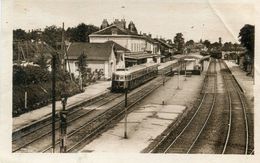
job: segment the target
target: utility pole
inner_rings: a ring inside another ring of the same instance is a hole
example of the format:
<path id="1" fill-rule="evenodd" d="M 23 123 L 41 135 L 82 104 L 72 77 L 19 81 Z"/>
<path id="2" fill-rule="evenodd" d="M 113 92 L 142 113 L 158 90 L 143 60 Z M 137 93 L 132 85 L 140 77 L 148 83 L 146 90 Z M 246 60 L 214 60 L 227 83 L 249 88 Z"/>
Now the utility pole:
<path id="1" fill-rule="evenodd" d="M 52 153 L 56 152 L 55 151 L 55 120 L 56 104 L 56 54 L 52 55 Z"/>
<path id="2" fill-rule="evenodd" d="M 62 41 L 61 46 L 63 54 L 64 52 L 63 59 L 63 63 L 62 63 L 64 70 L 67 70 L 67 66 L 68 64 L 68 69 L 70 77 L 71 82 L 73 79 L 71 73 L 70 65 L 69 63 L 68 56 L 66 47 L 65 42 L 65 35 L 64 30 L 65 32 L 64 27 L 64 21 L 62 24 Z M 66 63 L 66 59 L 67 61 L 68 63 Z"/>
<path id="3" fill-rule="evenodd" d="M 163 72 L 163 86 L 165 86 L 165 72 Z M 165 103 L 164 98 L 162 101 L 162 105 L 166 104 Z"/>
<path id="4" fill-rule="evenodd" d="M 60 153 L 66 153 L 66 146 L 67 130 L 67 113 L 68 113 L 66 109 L 67 100 L 67 96 L 65 93 L 64 98 L 63 96 L 61 100 L 62 104 L 62 111 L 60 111 L 60 137 L 61 135 L 60 140 Z"/>
<path id="5" fill-rule="evenodd" d="M 124 121 L 125 119 L 124 124 L 124 138 L 127 139 L 127 99 L 128 87 L 126 79 L 126 74 L 125 77 L 125 116 Z"/>
<path id="6" fill-rule="evenodd" d="M 61 58 L 61 64 L 63 65 L 63 69 L 66 70 L 65 59 L 65 51 L 64 46 L 65 48 L 64 43 L 64 21 L 62 24 L 62 33 L 61 48 L 63 57 L 62 55 Z"/>
<path id="7" fill-rule="evenodd" d="M 188 80 L 186 78 L 186 65 L 187 61 L 184 62 L 185 66 L 185 77 L 184 81 Z"/>
<path id="8" fill-rule="evenodd" d="M 179 66 L 178 67 L 178 84 L 177 88 L 179 91 L 180 87 L 180 59 L 178 62 Z"/>

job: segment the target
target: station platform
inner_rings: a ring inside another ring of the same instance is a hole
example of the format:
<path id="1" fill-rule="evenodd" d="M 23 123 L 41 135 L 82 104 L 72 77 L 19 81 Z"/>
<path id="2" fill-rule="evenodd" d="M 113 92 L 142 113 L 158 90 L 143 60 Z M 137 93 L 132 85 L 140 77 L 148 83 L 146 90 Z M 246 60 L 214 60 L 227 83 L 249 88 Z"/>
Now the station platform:
<path id="1" fill-rule="evenodd" d="M 90 152 L 99 153 L 103 152 L 114 153 L 142 153 L 148 145 L 168 127 L 171 123 L 175 123 L 181 121 L 180 117 L 184 116 L 192 107 L 195 101 L 200 93 L 202 85 L 203 85 L 204 75 L 199 76 L 193 76 L 185 80 L 185 76 L 179 76 L 179 82 L 177 76 L 170 77 L 170 79 L 166 82 L 164 86 L 161 86 L 133 107 L 134 111 L 128 114 L 127 119 L 127 139 L 124 138 L 124 119 L 123 119 L 113 127 L 100 135 L 100 136 L 84 147 L 80 152 Z M 164 101 L 164 105 L 162 105 L 162 101 Z M 178 87 L 178 82 L 179 84 L 179 90 Z"/>
<path id="2" fill-rule="evenodd" d="M 242 89 L 244 93 L 246 98 L 249 105 L 249 107 L 253 112 L 254 106 L 254 82 L 252 77 L 245 74 L 248 73 L 244 71 L 233 61 L 228 61 L 224 60 L 231 71 L 233 75 Z"/>
<path id="3" fill-rule="evenodd" d="M 107 88 L 111 87 L 111 81 L 99 81 L 95 83 L 86 87 L 84 92 L 73 96 L 69 97 L 67 101 L 67 106 L 68 106 L 76 104 L 80 102 L 87 101 L 101 95 L 109 92 L 110 90 Z M 13 131 L 17 130 L 31 123 L 35 122 L 39 120 L 47 117 L 51 115 L 52 111 L 52 104 L 50 104 L 48 105 L 43 107 L 27 113 L 25 113 L 17 117 L 14 117 L 13 120 Z M 62 109 L 62 106 L 61 101 L 56 101 L 56 109 L 57 111 Z"/>
<path id="4" fill-rule="evenodd" d="M 84 92 L 73 96 L 69 97 L 67 103 L 67 107 L 71 106 L 72 105 L 93 99 L 101 95 L 105 94 L 109 92 L 108 88 L 111 87 L 111 81 L 98 81 L 98 82 L 87 87 Z M 18 130 L 26 126 L 50 116 L 52 112 L 52 103 L 48 105 L 43 107 L 21 115 L 13 118 L 13 126 L 12 130 L 13 132 Z M 62 106 L 61 101 L 56 101 L 56 111 L 62 110 Z M 167 62 L 165 63 L 161 63 L 160 66 L 163 67 L 168 64 L 170 64 Z M 173 63 L 178 62 L 175 60 L 169 62 Z"/>

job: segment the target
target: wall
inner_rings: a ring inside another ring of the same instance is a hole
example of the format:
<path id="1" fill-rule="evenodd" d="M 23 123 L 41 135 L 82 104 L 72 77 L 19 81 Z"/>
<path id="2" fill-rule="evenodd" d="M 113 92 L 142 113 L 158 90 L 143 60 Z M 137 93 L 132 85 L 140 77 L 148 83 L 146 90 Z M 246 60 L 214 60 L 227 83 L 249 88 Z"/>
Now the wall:
<path id="1" fill-rule="evenodd" d="M 69 70 L 69 66 L 70 66 L 70 70 L 72 74 L 73 73 L 75 77 L 78 77 L 79 73 L 77 70 L 78 68 L 76 64 L 76 62 L 79 62 L 76 60 L 68 60 L 70 61 L 65 61 L 67 62 L 66 66 L 67 70 Z"/>
<path id="2" fill-rule="evenodd" d="M 96 69 L 98 70 L 103 69 L 104 71 L 105 67 L 105 64 L 104 66 L 105 62 L 103 61 L 87 61 L 87 68 L 91 68 L 91 72 L 95 71 Z M 76 78 L 79 76 L 78 66 L 77 62 L 79 61 L 75 60 L 70 60 L 69 63 L 70 68 L 71 72 L 72 73 L 73 73 Z M 69 70 L 68 65 L 67 63 L 67 70 Z"/>
<path id="3" fill-rule="evenodd" d="M 90 36 L 90 43 L 102 43 L 108 41 L 113 41 L 124 47 L 128 49 L 132 52 L 138 52 L 146 50 L 146 40 L 142 38 L 134 38 L 127 36 L 122 35 L 118 36 L 92 36 L 94 35 Z"/>

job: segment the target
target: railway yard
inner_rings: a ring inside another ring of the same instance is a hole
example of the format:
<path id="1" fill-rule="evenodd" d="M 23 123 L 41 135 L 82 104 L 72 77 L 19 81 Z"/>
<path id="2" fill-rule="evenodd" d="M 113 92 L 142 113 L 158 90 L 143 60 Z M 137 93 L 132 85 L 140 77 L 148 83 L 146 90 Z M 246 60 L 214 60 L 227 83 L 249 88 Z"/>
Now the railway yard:
<path id="1" fill-rule="evenodd" d="M 121 92 L 112 92 L 106 87 L 110 86 L 110 82 L 98 85 L 99 91 L 94 92 L 97 88 L 93 85 L 91 91 L 96 93 L 89 94 L 87 90 L 82 94 L 69 99 L 66 110 L 68 110 L 67 121 L 66 139 L 65 143 L 67 152 L 121 152 L 144 153 L 178 153 L 233 154 L 254 154 L 254 116 L 252 95 L 248 94 L 253 94 L 249 87 L 253 88 L 253 84 L 242 84 L 244 78 L 234 73 L 238 71 L 232 62 L 211 58 L 210 61 L 203 62 L 204 68 L 200 75 L 179 75 L 177 64 L 175 62 L 169 75 L 148 76 L 147 82 L 130 91 L 126 94 Z M 44 109 L 39 109 L 31 113 L 27 113 L 18 117 L 14 118 L 12 140 L 12 152 L 25 153 L 37 152 L 46 153 L 50 153 L 53 149 L 51 135 L 52 137 L 52 131 L 50 111 L 48 107 Z M 56 113 L 55 132 L 55 152 L 60 152 L 60 117 Z M 160 66 L 159 71 L 166 70 L 166 67 Z M 35 115 L 35 117 L 30 119 L 31 115 Z M 58 111 L 62 108 L 58 106 Z M 127 138 L 124 137 L 126 132 Z M 127 104 L 125 99 L 127 96 Z"/>

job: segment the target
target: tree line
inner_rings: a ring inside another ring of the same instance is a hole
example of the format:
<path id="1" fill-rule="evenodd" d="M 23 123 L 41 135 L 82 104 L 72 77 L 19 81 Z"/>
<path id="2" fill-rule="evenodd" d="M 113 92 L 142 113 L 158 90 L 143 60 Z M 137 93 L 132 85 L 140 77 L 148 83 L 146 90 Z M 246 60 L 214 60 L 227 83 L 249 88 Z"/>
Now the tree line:
<path id="1" fill-rule="evenodd" d="M 208 40 L 203 40 L 205 41 L 200 40 L 200 44 L 201 42 L 206 48 L 210 50 L 212 49 L 216 49 L 224 51 L 232 51 L 241 50 L 242 47 L 246 48 L 250 57 L 254 58 L 254 41 L 255 35 L 254 37 L 255 32 L 255 28 L 254 26 L 249 24 L 245 24 L 240 30 L 238 37 L 239 39 L 240 44 L 238 43 L 226 42 L 223 44 L 220 42 L 211 42 Z M 182 52 L 183 51 L 185 47 L 192 46 L 194 46 L 195 42 L 193 39 L 192 41 L 192 39 L 185 42 L 184 38 L 182 33 L 177 33 L 173 39 L 174 41 L 175 46 L 177 49 L 177 50 Z"/>
<path id="2" fill-rule="evenodd" d="M 17 29 L 13 30 L 13 40 L 15 41 L 34 40 L 40 40 L 46 42 L 46 43 L 54 48 L 57 48 L 57 43 L 61 42 L 62 40 L 62 31 L 63 29 L 54 25 L 50 25 L 52 26 L 46 26 L 43 30 L 39 29 L 32 30 L 26 31 L 23 29 Z M 64 32 L 66 40 L 70 41 L 71 42 L 89 42 L 89 38 L 88 35 L 99 30 L 99 29 L 100 28 L 90 24 L 88 25 L 84 23 L 80 23 L 75 27 L 68 27 Z"/>

